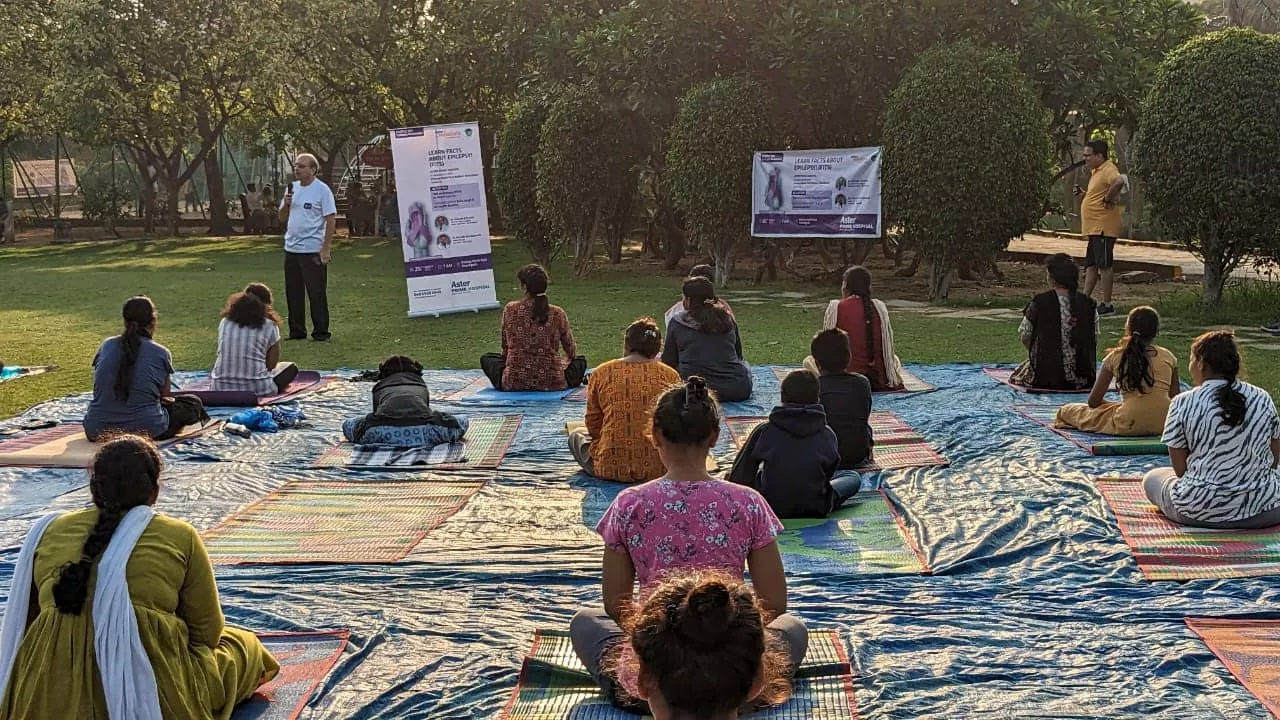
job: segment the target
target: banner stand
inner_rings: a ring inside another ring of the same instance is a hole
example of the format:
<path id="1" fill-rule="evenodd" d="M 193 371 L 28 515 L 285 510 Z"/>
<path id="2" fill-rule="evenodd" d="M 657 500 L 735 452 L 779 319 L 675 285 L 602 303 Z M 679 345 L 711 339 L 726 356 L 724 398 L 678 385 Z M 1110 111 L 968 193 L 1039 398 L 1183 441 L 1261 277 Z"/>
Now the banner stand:
<path id="1" fill-rule="evenodd" d="M 392 156 L 395 168 L 401 235 L 410 317 L 435 317 L 458 312 L 488 310 L 500 307 L 496 294 L 478 123 L 462 123 L 394 129 L 390 131 Z"/>
<path id="2" fill-rule="evenodd" d="M 482 311 L 496 310 L 502 308 L 502 304 L 496 301 L 491 304 L 467 308 L 453 308 L 438 310 L 427 310 L 416 312 L 411 310 L 408 314 L 409 318 L 427 317 L 438 318 L 445 315 L 458 314 L 469 312 L 477 314 Z"/>

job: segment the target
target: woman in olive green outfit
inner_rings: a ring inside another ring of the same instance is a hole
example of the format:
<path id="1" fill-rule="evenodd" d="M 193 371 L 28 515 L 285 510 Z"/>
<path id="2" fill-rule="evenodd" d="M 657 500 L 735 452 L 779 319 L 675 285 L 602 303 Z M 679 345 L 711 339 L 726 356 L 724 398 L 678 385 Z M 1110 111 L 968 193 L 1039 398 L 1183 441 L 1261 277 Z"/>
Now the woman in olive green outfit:
<path id="1" fill-rule="evenodd" d="M 135 506 L 154 504 L 158 494 L 161 459 L 150 441 L 127 435 L 105 445 L 94 459 L 90 485 L 95 507 L 65 514 L 51 521 L 38 543 L 31 568 L 32 588 L 28 621 L 0 708 L 0 720 L 108 719 L 107 701 L 98 670 L 92 609 L 98 561 L 123 517 Z M 186 522 L 156 514 L 143 529 L 123 569 L 137 622 L 137 632 L 152 667 L 162 717 L 200 720 L 230 717 L 234 707 L 279 672 L 279 666 L 252 632 L 225 626 L 211 563 L 198 533 Z"/>

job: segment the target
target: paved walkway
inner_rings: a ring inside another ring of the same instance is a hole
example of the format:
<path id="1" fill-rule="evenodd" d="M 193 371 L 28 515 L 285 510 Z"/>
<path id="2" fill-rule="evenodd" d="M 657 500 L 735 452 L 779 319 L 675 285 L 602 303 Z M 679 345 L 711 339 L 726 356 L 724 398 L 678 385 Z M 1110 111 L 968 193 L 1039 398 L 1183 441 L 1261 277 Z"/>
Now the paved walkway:
<path id="1" fill-rule="evenodd" d="M 1114 256 L 1119 260 L 1146 262 L 1181 267 L 1183 275 L 1204 275 L 1204 264 L 1189 252 L 1172 248 L 1117 244 Z M 1012 252 L 1027 252 L 1050 253 L 1065 252 L 1082 258 L 1087 248 L 1087 241 L 1046 235 L 1029 234 L 1010 242 L 1008 249 Z M 1280 280 L 1280 275 L 1273 271 L 1269 274 L 1250 267 L 1237 268 L 1232 277 L 1271 280 Z"/>

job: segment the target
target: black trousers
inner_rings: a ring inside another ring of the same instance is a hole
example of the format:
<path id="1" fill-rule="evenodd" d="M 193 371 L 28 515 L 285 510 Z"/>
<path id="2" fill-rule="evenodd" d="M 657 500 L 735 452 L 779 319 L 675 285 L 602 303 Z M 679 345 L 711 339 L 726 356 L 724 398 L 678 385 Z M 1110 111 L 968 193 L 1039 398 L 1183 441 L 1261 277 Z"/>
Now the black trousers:
<path id="1" fill-rule="evenodd" d="M 285 252 L 284 270 L 289 336 L 295 339 L 304 339 L 307 334 L 305 318 L 307 301 L 311 305 L 312 337 L 318 340 L 330 338 L 329 325 L 330 320 L 327 299 L 327 266 L 321 262 L 319 253 L 295 253 Z"/>
<path id="2" fill-rule="evenodd" d="M 499 353 L 486 353 L 480 357 L 480 364 L 482 371 L 487 377 L 495 389 L 502 391 L 502 378 L 505 368 L 506 361 L 504 356 Z M 568 388 L 575 388 L 582 385 L 588 368 L 587 361 L 584 356 L 577 356 L 570 361 L 564 370 L 564 374 Z"/>

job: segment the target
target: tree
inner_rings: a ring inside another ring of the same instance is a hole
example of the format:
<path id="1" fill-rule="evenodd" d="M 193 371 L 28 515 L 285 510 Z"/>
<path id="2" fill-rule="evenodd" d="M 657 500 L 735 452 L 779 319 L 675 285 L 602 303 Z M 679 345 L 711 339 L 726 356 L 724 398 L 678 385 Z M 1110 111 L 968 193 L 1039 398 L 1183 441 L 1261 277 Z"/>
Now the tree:
<path id="1" fill-rule="evenodd" d="M 1135 171 L 1145 180 L 1149 207 L 1169 236 L 1181 242 L 1204 260 L 1203 303 L 1218 305 L 1229 274 L 1247 258 L 1272 256 L 1280 246 L 1280 108 L 1280 38 L 1244 29 L 1230 29 L 1195 38 L 1171 53 L 1160 68 L 1143 104 L 1143 123 L 1136 138 Z"/>
<path id="2" fill-rule="evenodd" d="M 547 99 L 539 94 L 531 93 L 513 107 L 501 134 L 494 171 L 494 189 L 505 227 L 529 250 L 536 262 L 548 267 L 559 253 L 561 246 L 539 213 L 534 192 L 537 185 L 536 159 L 538 154 L 542 128 L 547 116 Z"/>
<path id="3" fill-rule="evenodd" d="M 583 277 L 589 270 L 595 236 L 600 232 L 607 203 L 617 192 L 619 158 L 624 156 L 623 127 L 619 113 L 595 90 L 587 87 L 575 86 L 559 90 L 549 109 L 541 130 L 535 165 L 537 207 L 541 216 L 551 230 L 572 246 L 574 253 L 574 274 Z"/>
<path id="4" fill-rule="evenodd" d="M 148 213 L 158 184 L 162 188 L 169 234 L 177 234 L 181 189 L 214 153 L 229 123 L 250 109 L 253 87 L 270 47 L 270 38 L 262 28 L 261 16 L 275 13 L 274 1 L 209 3 L 202 0 L 103 0 L 92 2 L 66 0 L 58 4 L 58 71 L 55 86 L 63 116 L 77 139 L 101 146 L 118 144 L 141 172 Z M 229 232 L 221 172 L 215 165 L 209 179 L 214 233 Z"/>
<path id="5" fill-rule="evenodd" d="M 1048 116 L 1032 86 L 1011 55 L 963 42 L 927 50 L 890 97 L 886 110 L 884 136 L 883 195 L 887 224 L 899 226 L 931 264 L 930 299 L 946 298 L 952 273 L 962 260 L 983 262 L 1007 246 L 1009 239 L 1033 227 L 1043 207 L 1049 168 Z"/>
<path id="6" fill-rule="evenodd" d="M 715 269 L 715 283 L 726 285 L 733 270 L 736 250 L 741 240 L 747 239 L 751 220 L 751 173 L 753 152 L 775 146 L 776 140 L 770 118 L 771 99 L 761 85 L 746 78 L 725 78 L 694 86 L 683 98 L 670 133 L 666 160 L 669 185 L 675 206 L 683 213 L 689 232 L 710 250 Z"/>
<path id="7" fill-rule="evenodd" d="M 50 0 L 8 0 L 0 3 L 0 69 L 0 150 L 17 137 L 49 126 L 43 106 L 53 65 L 52 40 L 52 10 Z"/>

